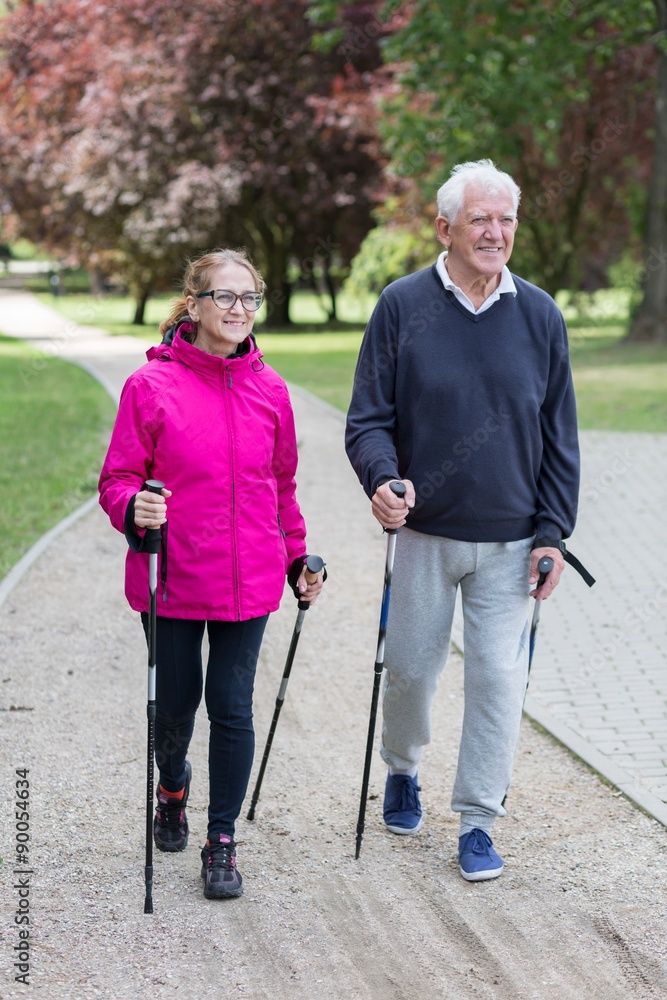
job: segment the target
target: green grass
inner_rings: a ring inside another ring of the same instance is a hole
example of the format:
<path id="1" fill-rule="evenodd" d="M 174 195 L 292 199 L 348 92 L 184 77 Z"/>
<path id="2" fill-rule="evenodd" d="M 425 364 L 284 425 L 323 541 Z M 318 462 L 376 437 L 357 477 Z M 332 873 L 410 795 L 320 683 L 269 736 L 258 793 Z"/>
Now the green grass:
<path id="1" fill-rule="evenodd" d="M 579 424 L 582 429 L 667 433 L 667 346 L 624 343 L 625 327 L 603 327 L 570 329 L 572 366 L 578 407 Z"/>
<path id="2" fill-rule="evenodd" d="M 76 366 L 41 354 L 14 340 L 0 335 L 0 524 L 0 580 L 39 537 L 96 492 L 98 475 L 115 413 L 115 405 L 109 396 L 91 376 Z"/>
<path id="3" fill-rule="evenodd" d="M 299 385 L 343 411 L 347 410 L 351 395 L 353 374 L 363 330 L 358 329 L 353 331 L 314 333 L 305 336 L 290 334 L 258 334 L 258 343 L 267 362 L 278 371 L 289 382 Z"/>
<path id="4" fill-rule="evenodd" d="M 573 375 L 577 397 L 579 424 L 582 429 L 667 433 L 667 345 L 657 346 L 625 343 L 624 338 L 626 329 L 622 306 L 617 303 L 619 311 L 598 316 L 591 310 L 568 319 Z M 289 381 L 298 384 L 343 410 L 347 409 L 351 393 L 353 373 L 363 328 L 346 331 L 328 331 L 301 336 L 294 334 L 258 334 L 258 340 L 267 360 Z"/>
<path id="5" fill-rule="evenodd" d="M 106 330 L 113 335 L 128 335 L 141 337 L 157 343 L 157 327 L 169 312 L 169 304 L 172 297 L 162 296 L 150 299 L 147 305 L 144 325 L 135 325 L 131 323 L 134 312 L 134 305 L 131 299 L 125 296 L 109 296 L 99 297 L 89 294 L 66 294 L 55 297 L 47 292 L 36 292 L 36 297 L 46 305 L 56 310 L 74 322 L 83 325 L 96 326 Z"/>
<path id="6" fill-rule="evenodd" d="M 578 405 L 579 424 L 582 429 L 667 433 L 667 345 L 658 346 L 626 343 L 625 338 L 633 294 L 627 289 L 609 289 L 592 295 L 560 293 L 557 300 L 565 315 L 568 325 L 572 366 Z"/>
<path id="7" fill-rule="evenodd" d="M 568 322 L 573 370 L 578 402 L 580 426 L 585 429 L 667 433 L 667 347 L 624 343 L 630 294 L 621 288 L 588 296 L 562 294 L 557 298 Z M 349 404 L 354 368 L 365 321 L 373 306 L 372 298 L 361 302 L 341 296 L 339 305 L 341 320 L 337 325 L 329 323 L 316 295 L 300 293 L 294 299 L 295 328 L 278 332 L 263 330 L 261 311 L 256 326 L 258 341 L 267 359 L 287 380 L 303 387 L 343 410 Z M 128 298 L 97 298 L 72 294 L 54 299 L 47 295 L 39 296 L 75 321 L 101 326 L 112 333 L 137 335 L 156 342 L 156 327 L 168 310 L 170 297 L 149 300 L 145 327 L 131 325 L 133 306 Z"/>

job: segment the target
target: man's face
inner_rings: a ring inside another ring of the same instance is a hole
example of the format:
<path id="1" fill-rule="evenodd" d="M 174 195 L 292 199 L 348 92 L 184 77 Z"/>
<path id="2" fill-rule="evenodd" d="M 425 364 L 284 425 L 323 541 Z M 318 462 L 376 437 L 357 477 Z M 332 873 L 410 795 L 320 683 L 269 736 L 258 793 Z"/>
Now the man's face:
<path id="1" fill-rule="evenodd" d="M 509 260 L 513 249 L 514 236 L 518 223 L 510 194 L 503 188 L 495 192 L 489 192 L 481 185 L 467 187 L 462 209 L 455 223 L 451 224 L 445 216 L 437 216 L 436 229 L 439 240 L 448 249 L 447 266 L 451 276 L 470 284 L 482 278 L 499 275 L 503 267 Z"/>

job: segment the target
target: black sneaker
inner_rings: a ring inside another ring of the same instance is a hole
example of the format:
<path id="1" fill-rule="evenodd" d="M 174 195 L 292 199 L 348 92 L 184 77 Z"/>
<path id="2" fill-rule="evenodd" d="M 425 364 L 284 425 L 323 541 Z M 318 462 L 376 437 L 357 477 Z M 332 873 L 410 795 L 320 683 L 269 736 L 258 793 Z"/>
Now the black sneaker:
<path id="1" fill-rule="evenodd" d="M 186 779 L 184 793 L 180 800 L 164 793 L 158 784 L 157 803 L 153 827 L 155 845 L 160 850 L 166 852 L 177 852 L 182 851 L 186 848 L 188 840 L 188 826 L 185 809 L 188 798 L 192 771 L 190 763 L 185 761 Z"/>
<path id="2" fill-rule="evenodd" d="M 242 878 L 236 867 L 236 844 L 227 834 L 218 834 L 211 843 L 209 840 L 201 851 L 202 863 L 201 877 L 205 879 L 204 890 L 205 897 L 211 899 L 217 899 L 238 897 L 243 893 Z"/>

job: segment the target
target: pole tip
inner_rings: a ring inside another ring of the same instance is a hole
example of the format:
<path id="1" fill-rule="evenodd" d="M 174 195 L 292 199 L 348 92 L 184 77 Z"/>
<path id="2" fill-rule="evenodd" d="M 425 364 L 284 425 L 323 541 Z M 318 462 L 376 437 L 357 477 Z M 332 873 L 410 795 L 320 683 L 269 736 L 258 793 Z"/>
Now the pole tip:
<path id="1" fill-rule="evenodd" d="M 145 898 L 144 910 L 144 914 L 153 914 L 153 905 L 152 898 Z"/>

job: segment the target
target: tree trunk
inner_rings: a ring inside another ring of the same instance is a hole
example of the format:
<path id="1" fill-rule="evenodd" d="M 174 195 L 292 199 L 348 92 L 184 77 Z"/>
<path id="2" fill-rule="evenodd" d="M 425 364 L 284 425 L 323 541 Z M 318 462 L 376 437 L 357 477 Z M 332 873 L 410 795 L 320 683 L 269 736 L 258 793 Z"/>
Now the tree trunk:
<path id="1" fill-rule="evenodd" d="M 138 325 L 143 325 L 146 305 L 150 295 L 150 289 L 139 289 L 134 292 L 135 304 L 135 311 L 133 320 L 133 324 Z"/>
<path id="2" fill-rule="evenodd" d="M 89 267 L 88 272 L 90 290 L 92 295 L 101 297 L 106 292 L 103 273 L 96 267 Z"/>
<path id="3" fill-rule="evenodd" d="M 329 315 L 329 319 L 333 321 L 337 321 L 337 295 L 335 281 L 331 274 L 328 259 L 325 259 L 322 264 L 323 272 L 323 280 L 331 301 L 331 309 L 327 310 Z"/>
<path id="4" fill-rule="evenodd" d="M 278 227 L 260 224 L 258 228 L 263 246 L 263 274 L 267 287 L 265 328 L 272 329 L 292 325 L 289 309 L 292 289 L 288 279 L 289 247 L 289 236 Z"/>
<path id="5" fill-rule="evenodd" d="M 267 329 L 283 327 L 292 325 L 289 308 L 292 288 L 287 280 L 286 271 L 286 261 L 281 263 L 280 254 L 278 257 L 269 262 L 265 272 L 265 278 L 268 289 L 266 299 L 267 310 L 264 325 Z"/>
<path id="6" fill-rule="evenodd" d="M 654 0 L 658 16 L 657 33 L 657 80 L 654 145 L 651 176 L 648 191 L 645 236 L 644 269 L 642 278 L 643 298 L 632 319 L 626 340 L 667 344 L 667 0 Z"/>

